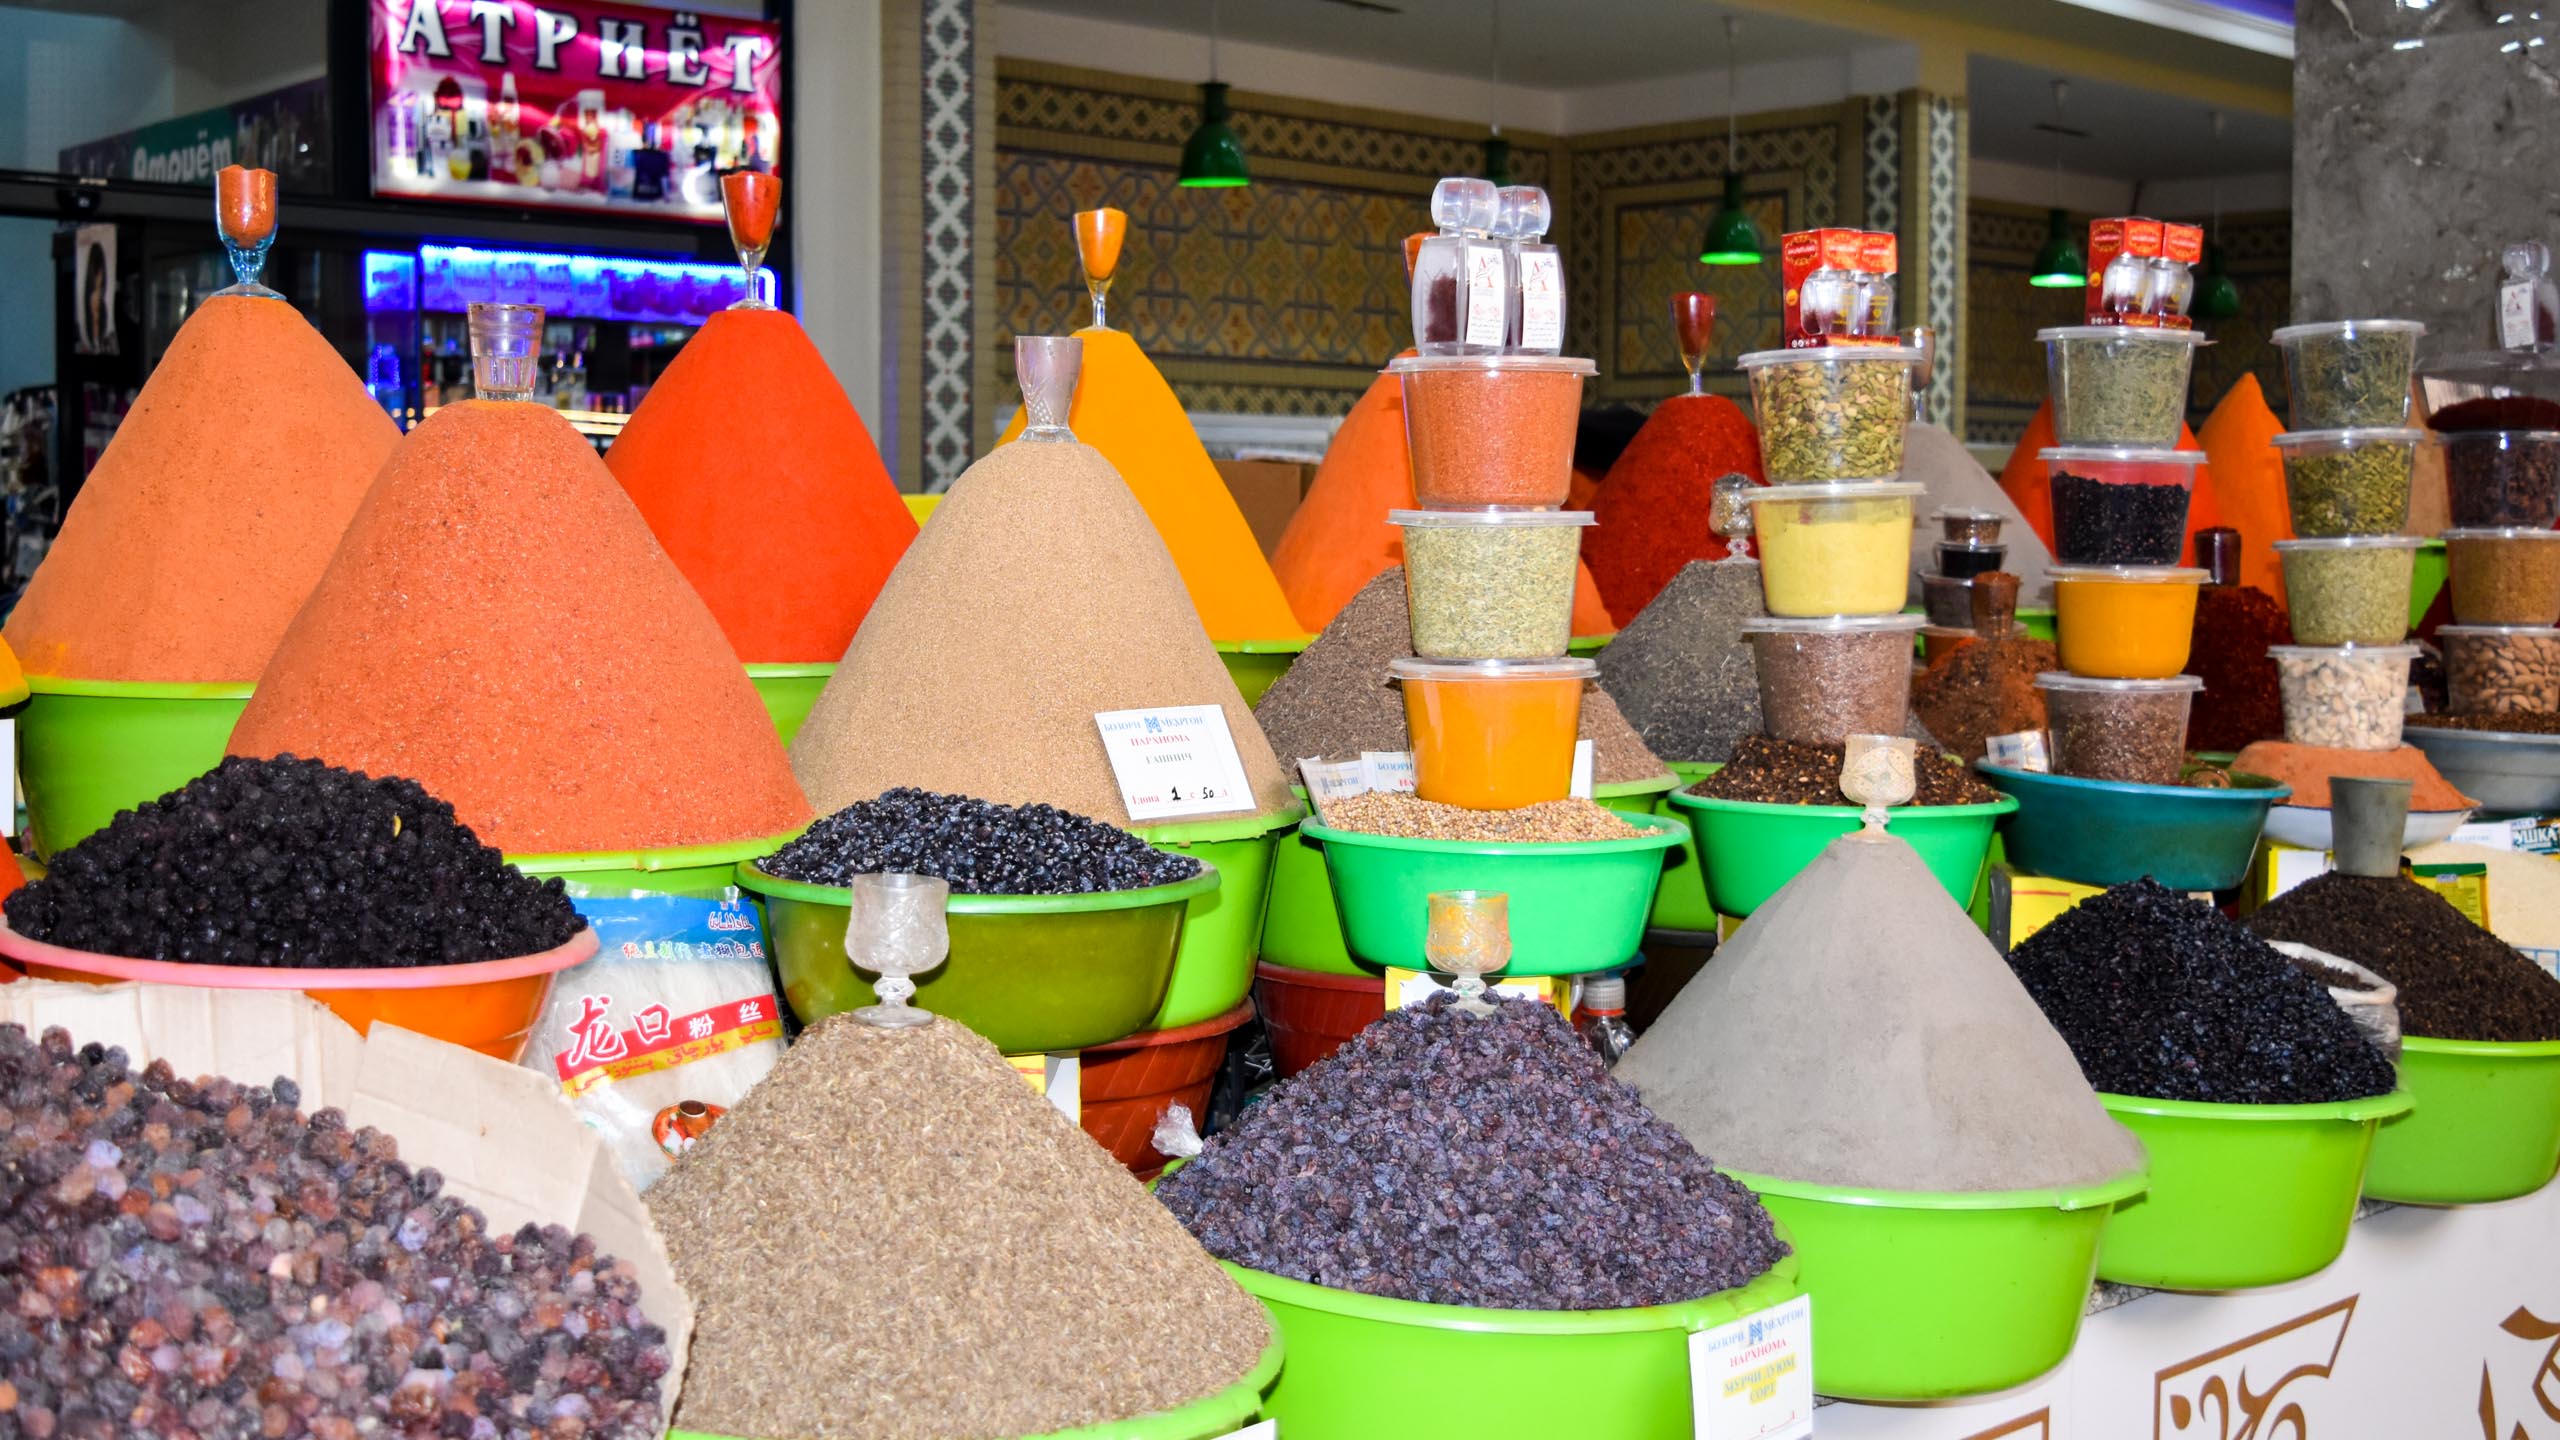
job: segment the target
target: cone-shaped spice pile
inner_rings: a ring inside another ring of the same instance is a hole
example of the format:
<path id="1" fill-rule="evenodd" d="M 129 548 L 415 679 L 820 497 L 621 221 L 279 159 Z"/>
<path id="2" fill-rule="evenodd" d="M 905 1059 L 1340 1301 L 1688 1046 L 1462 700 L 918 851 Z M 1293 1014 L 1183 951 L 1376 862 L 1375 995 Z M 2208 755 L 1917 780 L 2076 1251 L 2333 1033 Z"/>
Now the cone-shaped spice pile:
<path id="1" fill-rule="evenodd" d="M 1206 634 L 1218 641 L 1281 639 L 1305 633 L 1249 526 L 1192 427 L 1179 399 L 1128 333 L 1090 328 L 1076 332 L 1082 343 L 1081 372 L 1068 423 L 1078 438 L 1100 452 L 1135 496 L 1171 555 Z M 1019 414 L 1004 438 L 1008 443 L 1021 434 L 1024 422 Z"/>
<path id="2" fill-rule="evenodd" d="M 1015 804 L 1041 802 L 1110 824 L 1130 823 L 1094 720 L 1100 711 L 1214 704 L 1222 706 L 1253 791 L 1255 812 L 1268 815 L 1293 806 L 1288 779 L 1184 597 L 1181 575 L 1126 486 L 1098 450 L 1079 443 L 1003 445 L 963 473 L 894 572 L 791 747 L 793 768 L 816 808 L 827 814 L 900 785 Z"/>
<path id="3" fill-rule="evenodd" d="M 471 401 L 447 407 L 404 439 L 356 516 L 321 581 L 285 636 L 230 741 L 235 755 L 295 754 L 374 774 L 408 776 L 450 803 L 483 840 L 513 855 L 726 843 L 780 834 L 812 819 L 760 702 L 712 618 L 585 441 L 552 411 L 530 404 Z"/>
<path id="4" fill-rule="evenodd" d="M 675 1425 L 712 1435 L 930 1440 L 1038 1434 L 1161 1412 L 1224 1390 L 1249 1375 L 1270 1341 L 1269 1320 L 1155 1200 L 1054 1108 L 1033 1094 L 987 1042 L 947 1019 L 912 1029 L 879 1029 L 842 1015 L 813 1028 L 647 1197 L 698 1317 Z"/>
<path id="5" fill-rule="evenodd" d="M 260 674 L 400 433 L 313 326 L 283 300 L 223 296 L 208 300 L 183 324 L 68 512 L 60 534 L 7 622 L 5 636 L 30 674 L 50 677 L 159 682 L 250 682 Z"/>
<path id="6" fill-rule="evenodd" d="M 750 664 L 832 662 L 841 655 L 885 579 L 917 530 L 856 410 L 797 320 L 781 310 L 728 309 L 714 315 L 685 346 L 608 452 L 607 462 L 662 545 L 707 604 L 739 658 Z"/>
<path id="7" fill-rule="evenodd" d="M 1836 841 L 1756 912 L 1621 1061 L 1614 1074 L 1637 1087 L 1649 1107 L 1724 1165 L 1786 1180 L 1843 1186 L 1930 1192 L 1988 1192 L 2063 1186 L 2104 1180 L 2141 1166 L 2141 1147 L 2103 1111 L 2069 1049 L 1991 945 L 1902 840 L 1853 834 Z"/>
<path id="8" fill-rule="evenodd" d="M 1758 437 L 1751 420 L 1732 401 L 1715 395 L 1678 395 L 1662 401 L 1609 470 L 1593 502 L 1597 525 L 1585 535 L 1584 552 L 1608 609 L 1623 624 L 1632 621 L 1690 561 L 1720 559 L 1728 553 L 1726 544 L 1709 526 L 1714 482 L 1727 473 L 1742 473 L 1757 483 L 1763 479 Z"/>

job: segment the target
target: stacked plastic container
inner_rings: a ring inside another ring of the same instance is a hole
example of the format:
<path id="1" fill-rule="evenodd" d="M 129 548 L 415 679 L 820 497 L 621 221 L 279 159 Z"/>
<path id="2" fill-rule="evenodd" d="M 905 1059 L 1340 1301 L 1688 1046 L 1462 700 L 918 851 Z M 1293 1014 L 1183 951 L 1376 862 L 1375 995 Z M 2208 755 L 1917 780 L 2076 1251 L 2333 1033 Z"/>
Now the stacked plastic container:
<path id="1" fill-rule="evenodd" d="M 2084 325 L 2044 330 L 2056 446 L 2042 450 L 2053 498 L 2057 647 L 2065 670 L 2041 675 L 2054 773 L 2115 782 L 2172 785 L 2180 781 L 2189 708 L 2202 682 L 2185 673 L 2198 594 L 2207 572 L 2180 566 L 2198 453 L 2178 451 L 2194 349 L 2204 339 L 2192 330 L 2154 326 Z"/>
<path id="2" fill-rule="evenodd" d="M 2420 322 L 2384 319 L 2325 322 L 2282 327 L 2271 336 L 2286 356 L 2289 430 L 2272 441 L 2282 457 L 2293 539 L 2278 542 L 2295 645 L 2275 647 L 2286 739 L 2297 744 L 2361 750 L 2388 750 L 2400 745 L 2413 646 L 2405 643 L 2418 537 L 2406 534 L 2415 457 L 2426 432 L 2406 425 Z"/>
<path id="3" fill-rule="evenodd" d="M 2437 629 L 2448 677 L 2447 709 L 2453 713 L 2560 712 L 2560 586 L 2560 470 L 2560 431 L 2516 428 L 2447 428 L 2457 421 L 2438 403 L 2436 441 L 2443 447 L 2450 514 L 2454 527 L 2444 531 L 2453 622 Z M 2493 417 L 2498 401 L 2473 400 L 2467 409 L 2491 408 L 2490 425 L 2513 424 Z M 2548 403 L 2529 399 L 2504 402 L 2517 408 Z"/>
<path id="4" fill-rule="evenodd" d="M 1935 570 L 1921 574 L 1924 612 L 1928 623 L 1923 632 L 1924 661 L 1933 645 L 1974 636 L 1973 581 L 1977 576 L 2003 569 L 2008 547 L 2002 538 L 2005 517 L 1995 510 L 1950 508 L 1937 511 L 1930 519 L 1939 527 L 1940 538 L 1934 543 Z"/>

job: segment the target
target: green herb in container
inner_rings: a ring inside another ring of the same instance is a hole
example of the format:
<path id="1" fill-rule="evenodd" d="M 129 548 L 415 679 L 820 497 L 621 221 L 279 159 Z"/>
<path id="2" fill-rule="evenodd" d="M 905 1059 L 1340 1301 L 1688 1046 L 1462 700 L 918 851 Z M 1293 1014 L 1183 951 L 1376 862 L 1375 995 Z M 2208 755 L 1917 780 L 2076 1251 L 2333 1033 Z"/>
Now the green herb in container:
<path id="1" fill-rule="evenodd" d="M 2384 319 L 2339 321 L 2286 326 L 2273 331 L 2271 338 L 2285 353 L 2291 423 L 2302 431 L 2368 426 L 2401 426 L 2407 422 L 2416 345 L 2425 328 L 2422 322 Z"/>
<path id="2" fill-rule="evenodd" d="M 2389 535 L 2301 539 L 2274 542 L 2281 559 L 2293 634 L 2298 644 L 2320 647 L 2350 644 L 2387 645 L 2398 643 L 2407 631 L 2415 553 L 2423 541 L 2416 537 Z"/>
<path id="3" fill-rule="evenodd" d="M 1397 510 L 1388 518 L 1403 529 L 1412 644 L 1416 654 L 1431 659 L 1544 659 L 1564 655 L 1568 643 L 1581 530 L 1595 522 L 1590 512 L 1507 510 L 1441 511 Z"/>
<path id="4" fill-rule="evenodd" d="M 2321 431 L 2287 432 L 2272 438 L 2284 465 L 2291 525 L 2297 535 L 2312 538 L 2399 533 L 2407 522 L 2415 453 L 2426 432 L 2411 428 L 2353 428 Z"/>
<path id="5" fill-rule="evenodd" d="M 2165 450 L 2176 446 L 2182 429 L 2194 350 L 2205 338 L 2192 330 L 2121 326 L 2078 326 L 2041 329 L 2036 336 L 2047 348 L 2049 385 L 2057 443 L 2064 446 L 2101 445 Z"/>
<path id="6" fill-rule="evenodd" d="M 1750 376 L 1767 482 L 1778 485 L 1894 477 L 1902 468 L 1905 428 L 1910 412 L 1911 382 L 1919 351 L 1892 346 L 1828 346 L 1802 349 L 1762 351 L 1741 356 L 1738 363 Z"/>

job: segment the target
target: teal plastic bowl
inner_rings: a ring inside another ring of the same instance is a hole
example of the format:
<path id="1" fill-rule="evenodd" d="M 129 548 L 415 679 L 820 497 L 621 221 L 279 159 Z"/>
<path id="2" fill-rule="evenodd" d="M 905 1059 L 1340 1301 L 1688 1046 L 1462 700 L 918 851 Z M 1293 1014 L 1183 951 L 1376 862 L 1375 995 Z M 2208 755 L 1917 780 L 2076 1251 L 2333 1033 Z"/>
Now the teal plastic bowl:
<path id="1" fill-rule="evenodd" d="M 1693 829 L 1711 907 L 1720 915 L 1746 918 L 1840 837 L 1861 828 L 1863 810 L 1854 806 L 1793 805 L 1716 799 L 1680 790 L 1667 797 L 1675 812 L 1686 816 Z M 1887 823 L 1889 832 L 1912 846 L 1959 907 L 1969 908 L 1980 880 L 1997 820 L 2019 808 L 2017 799 L 2004 795 L 1997 801 L 1963 806 L 1895 807 Z"/>
<path id="2" fill-rule="evenodd" d="M 2268 777 L 2233 771 L 2229 789 L 2121 783 L 2025 771 L 1978 762 L 1975 768 L 1988 783 L 2015 799 L 2018 809 L 2000 826 L 2007 859 L 2015 867 L 2037 876 L 2107 887 L 2148 876 L 2176 891 L 2216 891 L 2234 888 L 2246 877 L 2270 808 L 2289 797 L 2289 787 Z"/>
<path id="3" fill-rule="evenodd" d="M 1426 970 L 1427 897 L 1433 892 L 1459 890 L 1499 891 L 1507 895 L 1513 958 L 1502 974 L 1521 976 L 1580 974 L 1626 964 L 1638 951 L 1665 857 L 1683 835 L 1678 824 L 1650 816 L 1622 816 L 1645 834 L 1627 839 L 1568 843 L 1489 843 L 1396 838 L 1338 830 L 1308 820 L 1299 835 L 1321 844 L 1348 950 L 1358 960 L 1416 970 Z"/>

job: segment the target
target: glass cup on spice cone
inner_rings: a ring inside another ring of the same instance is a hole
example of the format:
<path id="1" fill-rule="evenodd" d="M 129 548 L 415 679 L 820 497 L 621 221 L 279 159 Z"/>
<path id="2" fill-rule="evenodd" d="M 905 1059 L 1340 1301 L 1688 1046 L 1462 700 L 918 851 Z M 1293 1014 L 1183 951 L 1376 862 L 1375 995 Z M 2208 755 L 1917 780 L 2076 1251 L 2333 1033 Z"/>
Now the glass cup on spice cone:
<path id="1" fill-rule="evenodd" d="M 1715 297 L 1704 292 L 1680 292 L 1672 295 L 1670 304 L 1676 342 L 1684 368 L 1689 376 L 1689 395 L 1704 395 L 1703 372 L 1712 346 L 1716 311 Z"/>
<path id="2" fill-rule="evenodd" d="M 1898 735 L 1855 733 L 1844 737 L 1843 761 L 1839 782 L 1843 795 L 1863 808 L 1862 822 L 1866 831 L 1881 832 L 1886 826 L 1889 808 L 1907 803 L 1916 796 L 1917 741 Z"/>
<path id="3" fill-rule="evenodd" d="M 1082 340 L 1073 336 L 1016 336 L 1015 345 L 1017 381 L 1025 402 L 1026 426 L 1020 440 L 1031 443 L 1077 443 L 1069 424 L 1073 399 L 1080 377 Z"/>
<path id="4" fill-rule="evenodd" d="M 542 306 L 478 302 L 469 305 L 468 320 L 476 395 L 482 399 L 500 401 L 530 401 L 540 381 L 540 345 L 546 312 Z"/>
<path id="5" fill-rule="evenodd" d="M 1455 977 L 1454 988 L 1460 997 L 1453 1008 L 1479 1015 L 1492 1013 L 1493 1007 L 1483 999 L 1486 988 L 1483 976 L 1506 967 L 1511 957 L 1507 893 L 1470 890 L 1429 893 L 1425 951 L 1432 970 Z"/>
<path id="6" fill-rule="evenodd" d="M 850 964 L 879 973 L 874 989 L 880 1003 L 853 1011 L 859 1021 L 879 1028 L 908 1028 L 929 1023 L 935 1017 L 909 1003 L 916 990 L 913 977 L 939 967 L 948 956 L 947 880 L 913 874 L 885 873 L 853 876 L 850 890 L 845 952 Z"/>
<path id="7" fill-rule="evenodd" d="M 277 230 L 277 184 L 273 171 L 230 164 L 217 172 L 215 210 L 218 229 L 237 282 L 216 292 L 216 296 L 248 296 L 260 298 L 282 298 L 278 292 L 260 283 L 264 262 Z"/>
<path id="8" fill-rule="evenodd" d="M 1078 253 L 1091 300 L 1093 329 L 1107 329 L 1106 300 L 1119 261 L 1127 228 L 1127 214 L 1115 207 L 1101 207 L 1074 213 L 1074 230 Z"/>
<path id="9" fill-rule="evenodd" d="M 762 261 L 771 244 L 778 215 L 781 182 L 778 176 L 763 172 L 741 170 L 721 176 L 722 197 L 729 232 L 744 274 L 743 297 L 728 308 L 769 310 L 776 307 L 763 298 L 759 278 Z"/>

